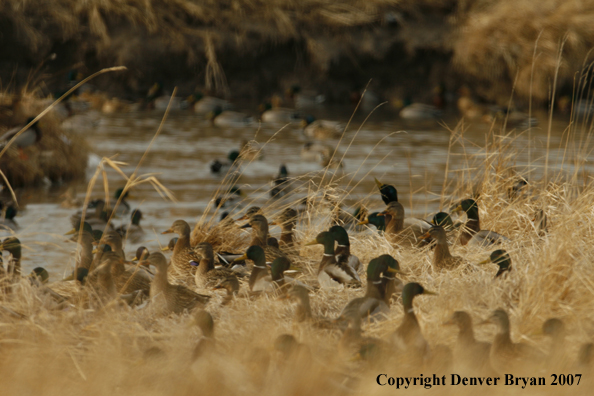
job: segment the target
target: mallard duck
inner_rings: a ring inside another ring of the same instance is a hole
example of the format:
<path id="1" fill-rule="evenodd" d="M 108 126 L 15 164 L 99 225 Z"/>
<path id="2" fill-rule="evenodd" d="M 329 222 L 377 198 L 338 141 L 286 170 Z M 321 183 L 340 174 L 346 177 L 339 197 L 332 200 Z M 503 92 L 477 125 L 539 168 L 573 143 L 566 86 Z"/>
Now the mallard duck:
<path id="1" fill-rule="evenodd" d="M 284 285 L 284 272 L 290 268 L 290 263 L 288 259 L 281 257 L 278 258 L 273 261 L 271 268 L 272 275 L 270 275 L 266 264 L 264 250 L 259 246 L 254 245 L 249 247 L 244 255 L 235 260 L 238 261 L 242 261 L 247 259 L 252 260 L 254 264 L 248 283 L 250 291 L 256 292 L 261 291 L 266 292 L 273 291 Z"/>
<path id="2" fill-rule="evenodd" d="M 226 268 L 215 268 L 214 263 L 214 253 L 212 245 L 207 242 L 201 242 L 194 247 L 193 252 L 201 259 L 197 260 L 192 260 L 189 264 L 198 268 L 197 269 L 195 275 L 195 282 L 198 287 L 202 288 L 215 286 L 228 277 L 236 277 L 236 273 L 231 270 Z"/>
<path id="3" fill-rule="evenodd" d="M 18 212 L 17 208 L 11 204 L 7 205 L 5 209 L 0 201 L 0 211 L 3 211 L 3 215 L 0 219 L 0 228 L 8 229 L 14 231 L 18 230 L 19 227 L 17 223 L 14 219 Z"/>
<path id="4" fill-rule="evenodd" d="M 495 276 L 496 279 L 501 276 L 505 277 L 512 270 L 512 266 L 511 259 L 509 255 L 505 250 L 500 249 L 495 251 L 490 254 L 489 258 L 479 263 L 479 265 L 487 264 L 491 263 L 496 264 L 500 267 L 499 268 Z"/>
<path id="5" fill-rule="evenodd" d="M 285 108 L 271 108 L 266 110 L 262 113 L 260 117 L 261 121 L 265 123 L 276 124 L 297 124 L 301 122 L 302 116 L 296 111 L 291 109 Z"/>
<path id="6" fill-rule="evenodd" d="M 122 216 L 130 213 L 131 207 L 129 203 L 125 200 L 131 198 L 128 189 L 124 194 L 124 188 L 120 188 L 115 191 L 114 196 L 114 206 L 121 197 L 120 202 L 118 206 L 114 211 L 118 216 Z"/>
<path id="7" fill-rule="evenodd" d="M 282 164 L 279 168 L 279 173 L 271 182 L 270 198 L 281 198 L 287 195 L 291 191 L 290 187 L 288 170 L 286 165 Z"/>
<path id="8" fill-rule="evenodd" d="M 134 258 L 133 257 L 132 262 L 139 261 L 145 261 L 148 256 L 150 255 L 150 251 L 144 246 L 139 246 L 136 251 Z M 165 250 L 164 248 L 160 250 Z"/>
<path id="9" fill-rule="evenodd" d="M 216 290 L 219 289 L 224 289 L 227 293 L 225 298 L 222 302 L 222 305 L 225 305 L 232 301 L 239 291 L 240 285 L 237 277 L 228 277 L 224 279 L 219 283 L 212 288 Z"/>
<path id="10" fill-rule="evenodd" d="M 209 113 L 207 117 L 214 126 L 219 127 L 248 127 L 254 125 L 254 118 L 244 113 L 233 111 L 226 110 L 222 110 L 222 108 L 218 107 L 214 111 Z"/>
<path id="11" fill-rule="evenodd" d="M 438 212 L 432 216 L 431 221 L 432 224 L 437 226 L 441 226 L 444 230 L 448 231 L 453 229 L 457 227 L 456 226 L 453 222 L 449 214 L 445 212 Z"/>
<path id="12" fill-rule="evenodd" d="M 210 298 L 210 296 L 199 294 L 181 285 L 171 285 L 167 278 L 167 261 L 164 255 L 159 252 L 154 252 L 149 255 L 147 262 L 156 268 L 155 276 L 151 284 L 150 291 L 151 304 L 154 310 L 158 314 L 181 313 L 187 310 L 190 311 L 195 308 L 204 306 Z"/>
<path id="13" fill-rule="evenodd" d="M 0 252 L 5 251 L 9 252 L 9 256 L 6 273 L 10 276 L 15 276 L 17 277 L 21 275 L 21 243 L 19 239 L 15 237 L 8 237 L 3 240 L 0 246 Z"/>
<path id="14" fill-rule="evenodd" d="M 104 229 L 111 214 L 111 213 L 105 210 L 105 200 L 99 199 L 92 202 L 93 208 L 95 209 L 94 212 L 87 212 L 84 221 L 89 223 L 94 229 Z M 81 224 L 82 211 L 80 211 L 75 214 L 71 216 L 70 220 L 73 227 L 76 228 Z M 113 229 L 113 225 L 110 223 L 109 229 Z"/>
<path id="15" fill-rule="evenodd" d="M 172 270 L 179 275 L 187 277 L 193 276 L 192 269 L 193 268 L 190 264 L 191 261 L 200 262 L 201 256 L 194 251 L 190 244 L 190 239 L 191 229 L 187 222 L 183 220 L 176 220 L 168 230 L 162 232 L 162 234 L 177 233 L 179 237 L 173 249 L 173 254 L 171 258 Z"/>
<path id="16" fill-rule="evenodd" d="M 318 268 L 318 280 L 322 288 L 329 288 L 336 287 L 340 284 L 360 284 L 360 278 L 354 269 L 344 263 L 339 264 L 336 260 L 334 246 L 335 240 L 333 236 L 330 232 L 322 232 L 317 235 L 315 239 L 305 244 L 305 246 L 308 246 L 320 244 L 324 246 L 324 250 L 323 257 Z"/>
<path id="17" fill-rule="evenodd" d="M 414 121 L 431 120 L 439 119 L 443 112 L 433 105 L 429 105 L 420 103 L 413 103 L 401 109 L 399 114 L 402 119 Z"/>
<path id="18" fill-rule="evenodd" d="M 291 254 L 296 254 L 295 242 L 294 237 L 294 229 L 297 223 L 297 211 L 291 208 L 286 208 L 277 218 L 277 219 L 268 225 L 278 225 L 281 227 L 281 231 L 279 244 L 281 249 Z"/>
<path id="19" fill-rule="evenodd" d="M 148 297 L 150 293 L 151 282 L 153 279 L 150 273 L 139 267 L 127 269 L 124 263 L 124 259 L 118 256 L 120 260 L 114 260 L 111 267 L 113 280 L 116 286 L 116 290 L 121 294 L 127 294 L 139 291 Z M 143 255 L 141 262 L 146 260 L 146 256 Z"/>
<path id="20" fill-rule="evenodd" d="M 210 165 L 211 173 L 216 174 L 228 173 L 230 170 L 235 171 L 238 167 L 238 159 L 240 154 L 238 150 L 233 150 L 228 153 L 227 159 L 222 161 L 215 159 Z"/>
<path id="21" fill-rule="evenodd" d="M 364 296 L 353 299 L 345 306 L 337 320 L 347 320 L 352 321 L 356 324 L 366 317 L 389 311 L 389 306 L 385 301 L 385 291 L 381 276 L 389 271 L 386 260 L 378 258 L 370 260 L 367 269 L 367 288 Z"/>
<path id="22" fill-rule="evenodd" d="M 501 243 L 509 242 L 508 238 L 493 231 L 485 230 L 481 230 L 480 225 L 478 204 L 472 199 L 465 199 L 456 207 L 454 211 L 464 211 L 467 216 L 467 221 L 460 236 L 460 242 L 463 246 L 467 244 L 484 247 L 490 246 Z"/>
<path id="23" fill-rule="evenodd" d="M 340 138 L 344 131 L 345 126 L 339 122 L 326 120 L 315 120 L 315 118 L 311 116 L 306 116 L 302 122 L 303 128 L 304 126 L 303 132 L 305 136 L 319 140 L 336 139 Z"/>
<path id="24" fill-rule="evenodd" d="M 178 237 L 173 237 L 175 238 L 171 238 L 167 246 L 161 248 L 162 251 L 173 251 L 178 240 Z"/>
<path id="25" fill-rule="evenodd" d="M 397 202 L 398 198 L 397 189 L 393 185 L 389 185 L 381 183 L 376 177 L 375 182 L 378 188 L 383 202 L 388 205 L 392 202 Z"/>
<path id="26" fill-rule="evenodd" d="M 388 205 L 386 209 L 377 216 L 390 215 L 391 219 L 386 223 L 385 232 L 386 238 L 392 243 L 401 243 L 407 241 L 415 244 L 433 225 L 425 220 L 414 218 L 405 218 L 405 214 L 404 207 L 398 201 L 391 201 Z"/>
<path id="27" fill-rule="evenodd" d="M 355 256 L 350 253 L 350 242 L 348 234 L 342 226 L 336 225 L 328 229 L 337 243 L 337 246 L 335 250 L 336 258 L 338 265 L 341 266 L 345 264 L 353 268 L 356 273 L 360 272 L 363 268 L 359 258 Z"/>
<path id="28" fill-rule="evenodd" d="M 508 315 L 503 309 L 497 309 L 490 318 L 483 323 L 489 323 L 496 324 L 499 328 L 499 332 L 494 338 L 490 352 L 490 359 L 494 369 L 500 372 L 521 372 L 525 371 L 527 365 L 531 363 L 536 364 L 543 362 L 544 355 L 534 348 L 525 344 L 512 342 L 510 332 L 510 323 Z"/>
<path id="29" fill-rule="evenodd" d="M 264 249 L 267 262 L 271 262 L 278 257 L 283 257 L 288 258 L 285 253 L 278 248 L 268 245 L 269 231 L 268 222 L 264 216 L 257 213 L 249 218 L 249 222 L 240 228 L 252 228 L 252 241 L 250 242 L 250 246 L 257 245 Z"/>
<path id="30" fill-rule="evenodd" d="M 437 242 L 434 251 L 434 257 L 432 263 L 434 270 L 449 269 L 453 269 L 463 264 L 464 260 L 458 256 L 453 256 L 450 254 L 445 230 L 440 226 L 433 226 L 420 238 L 425 239 L 431 238 Z"/>
<path id="31" fill-rule="evenodd" d="M 117 296 L 117 289 L 112 274 L 112 264 L 122 259 L 113 252 L 108 252 L 103 254 L 101 263 L 93 271 L 89 273 L 84 284 L 85 288 L 92 290 L 94 295 L 97 297 L 100 302 L 104 304 L 116 298 Z"/>
<path id="32" fill-rule="evenodd" d="M 558 318 L 550 318 L 543 323 L 542 330 L 545 335 L 551 338 L 551 346 L 547 358 L 547 363 L 546 365 L 548 369 L 555 368 L 562 369 L 568 363 L 566 351 L 567 346 L 565 343 L 566 331 L 565 326 L 562 320 Z"/>
<path id="33" fill-rule="evenodd" d="M 109 231 L 103 235 L 101 241 L 94 243 L 98 245 L 102 243 L 109 246 L 111 251 L 117 254 L 121 259 L 125 260 L 125 254 L 123 248 L 123 242 L 120 234 L 115 231 Z"/>
<path id="34" fill-rule="evenodd" d="M 476 340 L 474 334 L 471 315 L 464 311 L 456 311 L 449 320 L 444 323 L 444 325 L 454 325 L 458 327 L 459 331 L 454 351 L 455 361 L 463 368 L 464 372 L 470 371 L 472 373 L 476 373 L 480 374 L 493 371 L 490 365 L 490 354 L 491 344 L 486 342 L 481 342 Z"/>
<path id="35" fill-rule="evenodd" d="M 42 133 L 37 121 L 30 126 L 15 139 L 11 145 L 13 147 L 19 150 L 21 159 L 27 159 L 23 152 L 23 149 L 34 145 L 40 141 L 42 137 Z M 28 124 L 32 122 L 35 118 L 28 118 L 27 124 L 15 127 L 4 133 L 0 138 L 0 149 L 4 148 L 15 136 L 22 129 Z"/>
<path id="36" fill-rule="evenodd" d="M 143 239 L 145 233 L 139 223 L 142 218 L 142 213 L 138 208 L 132 212 L 131 217 L 131 224 L 123 224 L 115 230 L 124 238 L 132 243 L 136 243 Z"/>
<path id="37" fill-rule="evenodd" d="M 381 278 L 380 277 L 382 297 L 385 303 L 388 307 L 391 305 L 392 295 L 402 292 L 404 284 L 401 280 L 395 277 L 396 274 L 402 274 L 398 261 L 388 254 L 384 254 L 373 260 L 378 260 L 384 267 Z"/>
<path id="38" fill-rule="evenodd" d="M 258 215 L 263 215 L 263 212 L 261 208 L 256 206 L 253 206 L 248 208 L 243 216 L 235 220 L 237 221 L 248 220 L 252 218 L 253 216 Z"/>
<path id="39" fill-rule="evenodd" d="M 405 285 L 402 292 L 402 302 L 404 310 L 404 317 L 401 324 L 393 335 L 392 340 L 393 344 L 406 353 L 411 359 L 411 361 L 416 361 L 420 363 L 427 355 L 429 351 L 429 346 L 422 333 L 417 319 L 414 312 L 413 305 L 413 299 L 418 295 L 435 295 L 437 294 L 423 288 L 420 284 L 412 282 Z"/>
<path id="40" fill-rule="evenodd" d="M 200 97 L 194 104 L 193 108 L 195 113 L 202 114 L 206 114 L 214 112 L 218 109 L 222 111 L 226 111 L 233 110 L 234 106 L 226 100 L 214 97 L 208 96 Z"/>
<path id="41" fill-rule="evenodd" d="M 40 286 L 48 283 L 49 279 L 49 274 L 47 270 L 45 268 L 41 267 L 35 267 L 31 272 L 28 277 L 30 280 L 32 285 L 36 286 Z"/>
<path id="42" fill-rule="evenodd" d="M 371 224 L 377 228 L 378 232 L 383 233 L 385 229 L 386 222 L 391 222 L 391 216 L 387 214 L 380 215 L 379 216 L 380 212 L 373 212 L 368 214 L 365 219 L 359 222 L 358 225 L 364 225 Z"/>
<path id="43" fill-rule="evenodd" d="M 95 241 L 93 235 L 91 226 L 86 222 L 83 223 L 83 229 L 82 233 L 74 229 L 65 234 L 70 235 L 74 234 L 72 240 L 75 240 L 78 244 L 75 272 L 64 280 L 72 280 L 77 278 L 77 272 L 83 269 L 88 273 L 91 269 L 94 257 L 93 254 L 93 244 Z"/>
<path id="44" fill-rule="evenodd" d="M 197 309 L 193 316 L 193 321 L 200 329 L 202 333 L 202 338 L 198 342 L 193 352 L 192 357 L 195 360 L 212 352 L 215 350 L 214 329 L 214 321 L 211 314 L 201 309 Z"/>

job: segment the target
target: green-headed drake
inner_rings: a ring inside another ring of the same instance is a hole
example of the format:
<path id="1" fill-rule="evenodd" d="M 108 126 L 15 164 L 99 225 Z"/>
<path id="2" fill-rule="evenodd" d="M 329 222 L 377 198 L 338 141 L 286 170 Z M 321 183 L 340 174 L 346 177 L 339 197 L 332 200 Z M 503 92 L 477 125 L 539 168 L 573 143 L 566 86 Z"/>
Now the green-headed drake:
<path id="1" fill-rule="evenodd" d="M 331 288 L 339 286 L 341 284 L 360 284 L 360 279 L 356 271 L 351 267 L 344 263 L 338 263 L 336 259 L 334 246 L 335 242 L 334 236 L 329 232 L 321 232 L 316 237 L 316 239 L 304 244 L 308 246 L 320 244 L 324 246 L 324 253 L 318 269 L 318 280 L 322 288 Z"/>
<path id="2" fill-rule="evenodd" d="M 363 269 L 359 258 L 355 256 L 350 253 L 350 242 L 348 234 L 344 227 L 337 225 L 335 225 L 328 230 L 332 235 L 337 243 L 335 250 L 336 259 L 339 266 L 346 265 L 350 266 L 357 273 Z"/>
<path id="3" fill-rule="evenodd" d="M 248 283 L 250 291 L 257 292 L 268 292 L 273 291 L 284 285 L 284 272 L 290 268 L 290 262 L 285 257 L 280 257 L 274 260 L 271 267 L 271 274 L 270 274 L 266 265 L 265 251 L 259 246 L 250 246 L 247 250 L 245 254 L 236 260 L 239 261 L 248 259 L 253 261 L 254 264 Z"/>
<path id="4" fill-rule="evenodd" d="M 499 249 L 490 254 L 489 258 L 479 263 L 479 265 L 487 264 L 492 263 L 498 265 L 499 268 L 494 278 L 503 277 L 509 274 L 512 269 L 512 264 L 511 259 L 508 253 L 505 250 Z"/>
<path id="5" fill-rule="evenodd" d="M 17 208 L 12 204 L 7 205 L 5 209 L 0 201 L 0 209 L 3 213 L 0 219 L 0 229 L 5 228 L 3 229 L 8 229 L 14 231 L 18 230 L 19 226 L 15 220 L 15 218 L 18 213 Z"/>
<path id="6" fill-rule="evenodd" d="M 368 214 L 365 219 L 359 222 L 358 225 L 364 225 L 371 224 L 377 228 L 378 232 L 382 233 L 385 231 L 386 223 L 391 221 L 391 216 L 387 214 L 380 215 L 379 216 L 380 212 L 373 212 Z"/>
<path id="7" fill-rule="evenodd" d="M 455 211 L 464 211 L 468 217 L 460 237 L 460 243 L 464 245 L 468 244 L 477 246 L 486 247 L 511 241 L 506 237 L 493 231 L 485 230 L 481 230 L 480 223 L 478 206 L 475 200 L 471 199 L 466 199 L 461 201 L 459 205 L 455 209 Z"/>
<path id="8" fill-rule="evenodd" d="M 9 255 L 7 266 L 7 271 L 6 271 L 9 276 L 21 276 L 21 243 L 19 239 L 15 237 L 8 237 L 2 241 L 0 247 L 0 251 L 7 251 Z"/>
<path id="9" fill-rule="evenodd" d="M 421 295 L 437 295 L 425 289 L 418 283 L 413 282 L 405 285 L 402 292 L 402 302 L 404 310 L 404 316 L 401 324 L 393 335 L 392 340 L 395 345 L 409 357 L 411 362 L 419 363 L 424 360 L 429 351 L 429 346 L 423 335 L 418 321 L 415 315 L 413 307 L 413 301 L 416 296 Z"/>
<path id="10" fill-rule="evenodd" d="M 382 183 L 375 177 L 375 182 L 378 188 L 383 202 L 388 205 L 392 202 L 398 202 L 398 198 L 397 189 L 393 185 L 389 185 Z"/>

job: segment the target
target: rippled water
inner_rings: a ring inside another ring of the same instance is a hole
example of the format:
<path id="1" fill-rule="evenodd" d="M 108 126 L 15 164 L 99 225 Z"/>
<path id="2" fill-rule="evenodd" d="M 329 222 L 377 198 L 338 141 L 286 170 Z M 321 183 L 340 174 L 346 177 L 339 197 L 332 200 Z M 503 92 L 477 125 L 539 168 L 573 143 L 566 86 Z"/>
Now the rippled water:
<path id="1" fill-rule="evenodd" d="M 222 177 L 210 174 L 209 165 L 214 158 L 225 158 L 230 149 L 238 149 L 242 140 L 256 139 L 260 144 L 268 141 L 263 150 L 264 158 L 241 166 L 242 175 L 238 184 L 247 196 L 246 205 L 253 200 L 262 205 L 268 197 L 265 193 L 253 194 L 277 174 L 279 165 L 285 163 L 292 177 L 321 169 L 318 163 L 301 159 L 301 148 L 306 141 L 298 127 L 286 127 L 279 132 L 279 127 L 264 125 L 245 128 L 215 128 L 202 117 L 191 113 L 171 113 L 161 133 L 139 170 L 139 174 L 153 173 L 177 198 L 178 202 L 164 201 L 150 184 L 140 185 L 132 191 L 134 199 L 129 200 L 131 206 L 141 208 L 145 217 L 141 223 L 147 234 L 145 245 L 156 249 L 156 239 L 166 244 L 170 235 L 160 235 L 175 219 L 184 218 L 191 224 L 202 214 L 222 182 Z M 338 186 L 352 191 L 345 201 L 346 207 L 369 196 L 370 209 L 381 209 L 383 205 L 377 193 L 373 177 L 397 185 L 400 201 L 417 216 L 423 216 L 439 209 L 439 196 L 442 191 L 451 133 L 443 126 L 435 122 L 417 124 L 405 123 L 387 109 L 374 113 L 363 126 L 364 114 L 356 114 L 339 147 L 339 155 L 344 154 L 345 175 Z M 23 273 L 37 266 L 49 268 L 53 281 L 72 269 L 75 244 L 63 242 L 63 234 L 71 229 L 69 216 L 76 210 L 60 208 L 61 195 L 69 186 L 18 191 L 21 209 L 17 219 L 20 226 L 19 237 L 25 246 L 23 253 Z M 160 123 L 162 112 L 120 114 L 103 116 L 96 127 L 77 131 L 86 137 L 98 156 L 116 156 L 117 160 L 129 164 L 121 168 L 127 174 L 131 173 L 147 148 Z M 539 117 L 541 126 L 517 135 L 513 143 L 519 153 L 513 160 L 520 172 L 526 172 L 526 165 L 531 163 L 535 178 L 542 173 L 547 136 L 546 117 Z M 467 167 L 466 155 L 480 153 L 483 149 L 490 126 L 479 122 L 465 126 L 464 145 L 454 144 L 449 155 L 449 178 L 455 181 L 459 170 Z M 550 149 L 550 164 L 554 165 L 567 121 L 555 120 L 551 130 Z M 351 108 L 335 108 L 315 112 L 318 119 L 339 120 L 346 123 L 351 115 Z M 115 172 L 109 171 L 111 192 L 124 185 L 124 180 Z M 89 180 L 72 184 L 82 200 Z M 441 122 L 452 128 L 456 126 L 457 116 L 452 115 Z M 102 197 L 100 180 L 94 190 L 93 198 Z M 129 257 L 133 256 L 136 247 L 125 246 Z M 116 225 L 129 220 L 120 218 L 115 220 Z"/>

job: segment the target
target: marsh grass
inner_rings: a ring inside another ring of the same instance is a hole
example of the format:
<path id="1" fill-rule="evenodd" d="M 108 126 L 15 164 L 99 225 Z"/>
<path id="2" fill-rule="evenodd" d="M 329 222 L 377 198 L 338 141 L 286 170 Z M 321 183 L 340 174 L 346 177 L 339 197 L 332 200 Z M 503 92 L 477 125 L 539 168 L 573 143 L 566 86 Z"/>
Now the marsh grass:
<path id="1" fill-rule="evenodd" d="M 376 367 L 352 359 L 352 353 L 338 349 L 341 332 L 293 322 L 294 306 L 269 295 L 258 298 L 237 298 L 223 307 L 221 292 L 209 291 L 214 296 L 206 309 L 214 316 L 217 354 L 192 361 L 191 354 L 201 335 L 190 314 L 156 318 L 149 309 L 132 309 L 113 302 L 93 309 L 79 303 L 60 310 L 52 299 L 23 280 L 2 300 L 0 314 L 0 370 L 5 394 L 41 393 L 52 394 L 215 394 L 220 395 L 343 394 L 354 388 L 357 394 L 392 393 L 396 390 L 375 385 L 377 373 L 433 374 L 431 367 L 403 367 L 397 362 L 379 362 Z M 437 272 L 431 267 L 432 250 L 391 245 L 376 231 L 350 232 L 352 251 L 364 263 L 386 252 L 396 257 L 405 273 L 404 281 L 415 281 L 440 295 L 416 297 L 414 307 L 423 332 L 431 347 L 453 344 L 458 331 L 442 325 L 456 309 L 469 311 L 476 324 L 489 316 L 494 309 L 503 308 L 510 314 L 513 340 L 526 342 L 547 353 L 550 341 L 536 334 L 547 317 L 561 317 L 568 328 L 567 359 L 554 368 L 526 367 L 535 376 L 561 372 L 574 372 L 577 350 L 582 343 L 591 341 L 594 334 L 593 306 L 594 276 L 592 235 L 594 230 L 594 189 L 586 159 L 590 151 L 592 128 L 584 122 L 569 125 L 571 131 L 562 142 L 564 153 L 560 161 L 547 161 L 549 178 L 545 182 L 542 158 L 525 168 L 518 168 L 515 157 L 526 148 L 519 144 L 527 132 L 496 130 L 495 124 L 477 154 L 462 151 L 466 161 L 462 169 L 447 168 L 442 194 L 433 198 L 445 211 L 461 198 L 475 195 L 479 206 L 482 228 L 500 232 L 512 240 L 504 246 L 511 256 L 514 268 L 507 280 L 493 280 L 495 265 L 477 266 L 491 251 L 454 244 L 451 251 L 467 260 L 463 267 L 449 272 Z M 269 201 L 262 207 L 270 220 L 286 207 L 295 207 L 308 198 L 300 217 L 297 239 L 303 241 L 328 228 L 335 217 L 336 207 L 365 176 L 348 168 L 342 176 L 326 170 L 291 179 L 291 193 L 281 199 Z M 208 240 L 223 249 L 241 251 L 247 247 L 246 238 L 234 224 L 222 228 L 217 221 L 220 209 L 211 206 L 194 226 L 193 241 Z M 362 294 L 362 290 L 343 288 L 330 291 L 320 290 L 310 295 L 314 317 L 336 318 L 347 301 Z M 107 198 L 110 194 L 105 169 L 112 166 L 126 182 L 126 188 L 147 181 L 169 198 L 168 191 L 153 175 L 137 175 L 142 159 L 131 176 L 123 174 L 117 161 L 105 157 L 89 184 L 89 193 L 101 175 Z M 290 332 L 312 352 L 314 358 L 287 363 L 272 347 L 274 338 Z M 398 327 L 404 312 L 398 299 L 384 320 L 364 324 L 364 334 L 385 339 Z M 569 389 L 554 387 L 526 389 L 523 394 L 590 394 L 588 368 L 584 372 L 583 385 Z M 544 210 L 549 220 L 548 233 L 542 238 L 531 219 L 538 208 Z M 322 252 L 317 245 L 301 249 L 302 258 L 314 270 Z M 515 176 L 529 174 L 529 184 L 512 200 L 508 193 Z M 450 147 L 468 145 L 464 137 L 465 125 L 461 123 L 451 129 Z M 491 340 L 495 332 L 494 325 L 475 326 L 478 340 Z M 474 393 L 476 389 L 444 387 L 433 389 L 433 393 L 446 394 Z M 519 388 L 480 388 L 482 394 L 516 393 Z M 245 199 L 245 206 L 270 192 L 264 186 Z M 216 194 L 229 190 L 236 180 L 230 173 Z M 359 203 L 380 206 L 376 190 Z M 427 393 L 424 389 L 408 389 L 409 394 Z M 310 280 L 314 274 L 306 272 L 303 277 Z"/>

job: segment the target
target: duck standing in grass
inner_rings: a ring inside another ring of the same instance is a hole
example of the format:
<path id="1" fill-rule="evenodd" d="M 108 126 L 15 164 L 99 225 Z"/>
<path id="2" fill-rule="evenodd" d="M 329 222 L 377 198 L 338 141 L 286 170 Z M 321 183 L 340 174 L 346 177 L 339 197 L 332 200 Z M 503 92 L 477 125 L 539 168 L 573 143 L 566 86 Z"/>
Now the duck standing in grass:
<path id="1" fill-rule="evenodd" d="M 479 265 L 487 264 L 492 263 L 498 265 L 499 268 L 495 276 L 495 278 L 501 277 L 504 278 L 509 274 L 512 269 L 512 264 L 511 259 L 509 255 L 505 250 L 500 249 L 495 251 L 490 254 L 489 258 L 479 263 Z"/>
<path id="2" fill-rule="evenodd" d="M 285 257 L 280 257 L 274 260 L 271 267 L 271 275 L 266 267 L 265 254 L 264 250 L 259 246 L 253 246 L 249 247 L 244 255 L 235 260 L 238 261 L 245 260 L 247 259 L 252 260 L 254 264 L 248 283 L 250 291 L 256 292 L 258 291 L 267 292 L 276 290 L 279 287 L 283 286 L 285 281 L 284 276 L 284 272 L 290 268 L 290 262 Z"/>
<path id="3" fill-rule="evenodd" d="M 456 311 L 449 320 L 444 323 L 444 325 L 454 325 L 458 327 L 459 331 L 454 351 L 455 362 L 459 365 L 463 373 L 469 372 L 472 373 L 483 374 L 492 372 L 493 370 L 490 364 L 490 354 L 491 344 L 486 342 L 481 342 L 476 340 L 474 334 L 471 315 L 464 311 Z"/>
<path id="4" fill-rule="evenodd" d="M 308 246 L 320 244 L 324 246 L 324 253 L 318 269 L 318 280 L 322 288 L 331 288 L 339 286 L 341 284 L 360 284 L 360 278 L 354 269 L 344 263 L 339 264 L 336 260 L 334 247 L 335 241 L 333 235 L 329 232 L 321 232 L 316 237 L 316 239 L 304 244 Z"/>
<path id="5" fill-rule="evenodd" d="M 183 220 L 176 220 L 168 230 L 161 233 L 164 234 L 174 233 L 178 234 L 178 239 L 174 247 L 171 259 L 171 269 L 178 275 L 186 277 L 190 277 L 193 276 L 192 266 L 189 262 L 200 262 L 201 258 L 193 249 L 190 243 L 190 239 L 191 229 L 187 222 Z"/>
<path id="6" fill-rule="evenodd" d="M 490 359 L 494 369 L 501 373 L 513 372 L 516 373 L 525 373 L 528 367 L 534 370 L 534 365 L 538 365 L 544 361 L 544 355 L 534 348 L 526 344 L 512 342 L 510 332 L 511 327 L 509 317 L 506 311 L 499 309 L 494 311 L 491 317 L 484 322 L 498 325 L 499 331 L 493 341 L 490 352 Z"/>
<path id="7" fill-rule="evenodd" d="M 252 228 L 252 241 L 250 242 L 250 246 L 257 245 L 264 249 L 267 262 L 271 262 L 278 257 L 283 257 L 288 258 L 286 254 L 277 247 L 269 245 L 268 241 L 269 239 L 269 229 L 268 222 L 264 216 L 259 214 L 255 214 L 250 217 L 248 223 L 240 228 Z"/>
<path id="8" fill-rule="evenodd" d="M 336 258 L 337 262 L 340 266 L 347 265 L 354 269 L 355 273 L 357 273 L 364 269 L 358 257 L 355 256 L 350 253 L 350 242 L 348 234 L 346 230 L 341 226 L 337 225 L 330 228 L 329 231 L 332 235 L 337 243 L 337 246 L 335 250 Z"/>
<path id="9" fill-rule="evenodd" d="M 463 245 L 469 244 L 470 245 L 485 247 L 492 246 L 500 243 L 509 242 L 509 239 L 504 236 L 493 231 L 485 230 L 481 230 L 478 205 L 473 199 L 465 199 L 456 207 L 454 211 L 464 211 L 467 216 L 467 221 L 460 236 L 460 243 Z"/>
<path id="10" fill-rule="evenodd" d="M 151 284 L 150 291 L 151 304 L 155 313 L 160 314 L 168 314 L 173 313 L 177 314 L 192 310 L 196 308 L 203 307 L 209 300 L 210 296 L 198 294 L 187 288 L 181 285 L 171 285 L 168 280 L 167 275 L 167 262 L 165 256 L 159 252 L 154 252 L 148 256 L 147 263 L 155 267 L 156 271 L 155 276 Z"/>
<path id="11" fill-rule="evenodd" d="M 405 214 L 404 207 L 398 201 L 393 201 L 388 204 L 386 209 L 377 216 L 390 215 L 391 219 L 386 224 L 385 232 L 384 233 L 389 242 L 394 243 L 401 243 L 406 242 L 416 244 L 421 238 L 432 226 L 432 224 L 423 220 L 414 218 L 405 218 Z"/>
<path id="12" fill-rule="evenodd" d="M 409 358 L 404 361 L 408 361 L 411 367 L 420 367 L 429 354 L 429 346 L 421 331 L 421 329 L 413 308 L 413 299 L 419 295 L 435 295 L 437 294 L 423 288 L 420 284 L 412 282 L 405 285 L 402 292 L 402 302 L 404 310 L 404 316 L 402 322 L 392 337 L 392 342 L 397 347 Z"/>
<path id="13" fill-rule="evenodd" d="M 434 251 L 434 257 L 432 263 L 434 270 L 449 269 L 453 269 L 458 267 L 463 264 L 464 260 L 460 257 L 451 255 L 449 249 L 445 230 L 440 226 L 433 226 L 428 232 L 421 237 L 423 239 L 431 239 L 437 242 Z"/>
<path id="14" fill-rule="evenodd" d="M 355 323 L 366 317 L 389 311 L 389 305 L 385 302 L 386 292 L 381 278 L 384 273 L 393 272 L 397 272 L 398 270 L 388 266 L 386 258 L 382 256 L 371 260 L 368 265 L 367 270 L 367 284 L 366 291 L 364 296 L 353 299 L 345 306 L 337 320 L 355 320 Z"/>
<path id="15" fill-rule="evenodd" d="M 194 247 L 193 251 L 200 259 L 197 261 L 193 259 L 190 263 L 191 266 L 197 267 L 194 279 L 197 286 L 201 288 L 212 287 L 220 283 L 230 277 L 235 278 L 236 274 L 232 270 L 225 268 L 215 268 L 214 261 L 214 251 L 212 245 L 207 242 L 201 242 Z"/>
<path id="16" fill-rule="evenodd" d="M 0 252 L 5 251 L 9 252 L 9 256 L 6 273 L 10 276 L 19 277 L 21 274 L 21 243 L 19 239 L 15 237 L 8 237 L 2 241 L 2 243 L 0 246 Z"/>
<path id="17" fill-rule="evenodd" d="M 289 254 L 297 254 L 295 243 L 294 230 L 296 226 L 297 222 L 297 211 L 291 208 L 286 208 L 278 217 L 276 220 L 268 225 L 279 225 L 281 228 L 281 232 L 279 241 L 279 245 L 282 250 Z"/>

